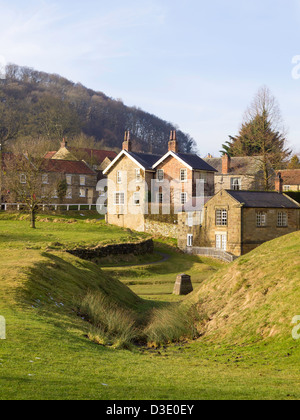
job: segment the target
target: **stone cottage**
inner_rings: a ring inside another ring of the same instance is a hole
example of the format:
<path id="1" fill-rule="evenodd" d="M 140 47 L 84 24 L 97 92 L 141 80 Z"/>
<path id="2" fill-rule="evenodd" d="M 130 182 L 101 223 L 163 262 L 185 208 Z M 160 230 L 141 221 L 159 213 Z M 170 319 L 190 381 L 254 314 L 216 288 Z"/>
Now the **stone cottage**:
<path id="1" fill-rule="evenodd" d="M 262 192 L 223 190 L 218 193 L 205 204 L 202 214 L 198 212 L 188 213 L 181 213 L 179 218 L 178 235 L 178 246 L 187 252 L 194 247 L 206 247 L 228 252 L 236 256 L 240 256 L 249 252 L 263 243 L 289 233 L 299 230 L 300 205 L 289 197 L 279 192 Z"/>
<path id="2" fill-rule="evenodd" d="M 262 158 L 260 156 L 250 157 L 229 157 L 226 153 L 223 157 L 217 158 L 209 157 L 204 159 L 208 164 L 214 167 L 218 171 L 215 175 L 215 193 L 218 193 L 221 189 L 236 190 L 244 190 L 261 191 L 265 190 L 262 162 Z M 270 178 L 269 180 L 270 190 L 274 190 L 275 172 L 270 166 L 269 168 L 269 174 Z"/>
<path id="3" fill-rule="evenodd" d="M 283 170 L 279 171 L 283 180 L 283 190 L 287 192 L 290 191 L 295 192 L 299 192 L 300 190 L 300 169 L 292 169 L 290 170 Z"/>

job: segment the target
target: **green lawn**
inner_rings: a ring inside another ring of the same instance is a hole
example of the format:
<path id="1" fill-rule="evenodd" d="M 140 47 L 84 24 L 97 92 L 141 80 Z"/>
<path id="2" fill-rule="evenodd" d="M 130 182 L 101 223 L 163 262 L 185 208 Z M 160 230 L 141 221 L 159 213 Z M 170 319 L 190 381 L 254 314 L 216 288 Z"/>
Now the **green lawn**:
<path id="1" fill-rule="evenodd" d="M 122 229 L 114 226 L 107 226 L 98 213 L 83 211 L 75 217 L 77 213 L 62 215 L 48 215 L 40 214 L 37 218 L 37 229 L 31 229 L 28 216 L 12 214 L 0 213 L 0 249 L 5 249 L 9 248 L 14 249 L 38 249 L 42 250 L 49 249 L 69 249 L 82 246 L 93 246 L 99 244 L 121 243 L 124 242 L 137 241 L 146 236 L 126 229 Z"/>
<path id="2" fill-rule="evenodd" d="M 284 341 L 275 340 L 259 341 L 255 344 L 247 345 L 231 343 L 224 344 L 216 338 L 213 342 L 207 338 L 156 349 L 137 347 L 130 351 L 97 345 L 86 338 L 89 324 L 76 314 L 76 304 L 90 291 L 98 291 L 108 296 L 121 306 L 136 311 L 147 310 L 161 302 L 176 302 L 182 299 L 171 294 L 177 274 L 183 272 L 191 274 L 195 288 L 217 274 L 217 270 L 225 265 L 213 260 L 183 255 L 162 242 L 156 242 L 157 251 L 171 254 L 166 263 L 140 267 L 115 268 L 100 268 L 91 262 L 83 261 L 59 249 L 50 250 L 49 243 L 59 242 L 68 248 L 70 240 L 71 245 L 135 239 L 141 236 L 125 230 L 106 226 L 101 222 L 88 223 L 84 220 L 70 223 L 39 222 L 37 231 L 30 231 L 27 221 L 9 220 L 0 215 L 0 314 L 7 319 L 7 340 L 0 340 L 0 399 L 91 399 L 100 400 L 129 399 L 133 400 L 144 399 L 300 399 L 299 344 L 290 338 Z M 146 300 L 139 299 L 127 286 Z"/>

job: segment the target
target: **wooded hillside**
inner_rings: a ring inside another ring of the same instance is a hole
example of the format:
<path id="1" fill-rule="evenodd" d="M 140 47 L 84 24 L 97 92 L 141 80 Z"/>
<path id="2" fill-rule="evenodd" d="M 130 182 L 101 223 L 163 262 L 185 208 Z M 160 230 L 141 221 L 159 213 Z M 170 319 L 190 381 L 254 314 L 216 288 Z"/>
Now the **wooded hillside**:
<path id="1" fill-rule="evenodd" d="M 113 148 L 120 148 L 123 140 L 125 130 L 130 130 L 137 151 L 160 153 L 166 151 L 170 131 L 178 128 L 171 124 L 138 108 L 125 106 L 121 100 L 115 100 L 102 93 L 91 90 L 78 83 L 76 84 L 58 75 L 41 72 L 25 67 L 9 64 L 5 70 L 5 78 L 0 79 L 0 141 L 4 143 L 8 141 L 26 137 L 39 137 L 57 141 L 64 137 L 71 139 L 82 134 L 94 138 L 100 147 Z M 182 152 L 192 152 L 195 148 L 195 141 L 187 134 L 178 131 L 177 136 Z"/>

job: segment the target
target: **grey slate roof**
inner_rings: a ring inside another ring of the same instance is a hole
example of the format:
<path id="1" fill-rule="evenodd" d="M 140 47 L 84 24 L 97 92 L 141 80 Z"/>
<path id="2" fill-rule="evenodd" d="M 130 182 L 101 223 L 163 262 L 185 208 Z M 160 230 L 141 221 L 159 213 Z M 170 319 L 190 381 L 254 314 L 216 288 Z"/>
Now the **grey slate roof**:
<path id="1" fill-rule="evenodd" d="M 199 157 L 198 155 L 194 154 L 189 154 L 177 153 L 177 156 L 190 166 L 195 170 L 200 170 L 213 172 L 217 172 L 217 169 L 216 169 L 204 160 Z"/>
<path id="2" fill-rule="evenodd" d="M 228 175 L 254 175 L 261 172 L 261 157 L 232 157 L 230 163 L 230 171 Z M 217 170 L 218 174 L 222 174 L 222 158 L 204 158 L 205 162 L 212 166 Z"/>
<path id="3" fill-rule="evenodd" d="M 143 153 L 131 152 L 127 152 L 137 161 L 147 170 L 152 170 L 152 166 L 159 160 L 162 158 L 162 155 L 147 154 Z"/>
<path id="4" fill-rule="evenodd" d="M 276 192 L 262 192 L 242 191 L 238 191 L 226 190 L 229 195 L 230 195 L 239 202 L 244 204 L 244 207 L 251 208 L 278 208 L 299 209 L 300 205 L 298 205 L 286 196 L 284 194 L 280 194 Z"/>

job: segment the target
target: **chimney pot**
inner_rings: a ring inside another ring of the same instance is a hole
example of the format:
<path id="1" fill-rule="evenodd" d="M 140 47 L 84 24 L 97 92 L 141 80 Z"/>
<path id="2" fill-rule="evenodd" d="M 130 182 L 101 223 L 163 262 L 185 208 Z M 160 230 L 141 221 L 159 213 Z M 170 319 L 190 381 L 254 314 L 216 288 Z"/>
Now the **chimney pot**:
<path id="1" fill-rule="evenodd" d="M 168 150 L 174 152 L 174 153 L 178 153 L 178 144 L 177 140 L 176 131 L 174 130 L 175 131 L 171 131 L 170 140 L 168 144 Z"/>
<path id="2" fill-rule="evenodd" d="M 130 132 L 129 130 L 125 132 L 125 135 L 123 144 L 122 149 L 127 151 L 130 152 L 132 151 L 132 146 L 130 138 Z"/>
<path id="3" fill-rule="evenodd" d="M 64 137 L 63 140 L 61 144 L 61 148 L 67 148 L 68 144 L 68 143 L 65 139 Z"/>

